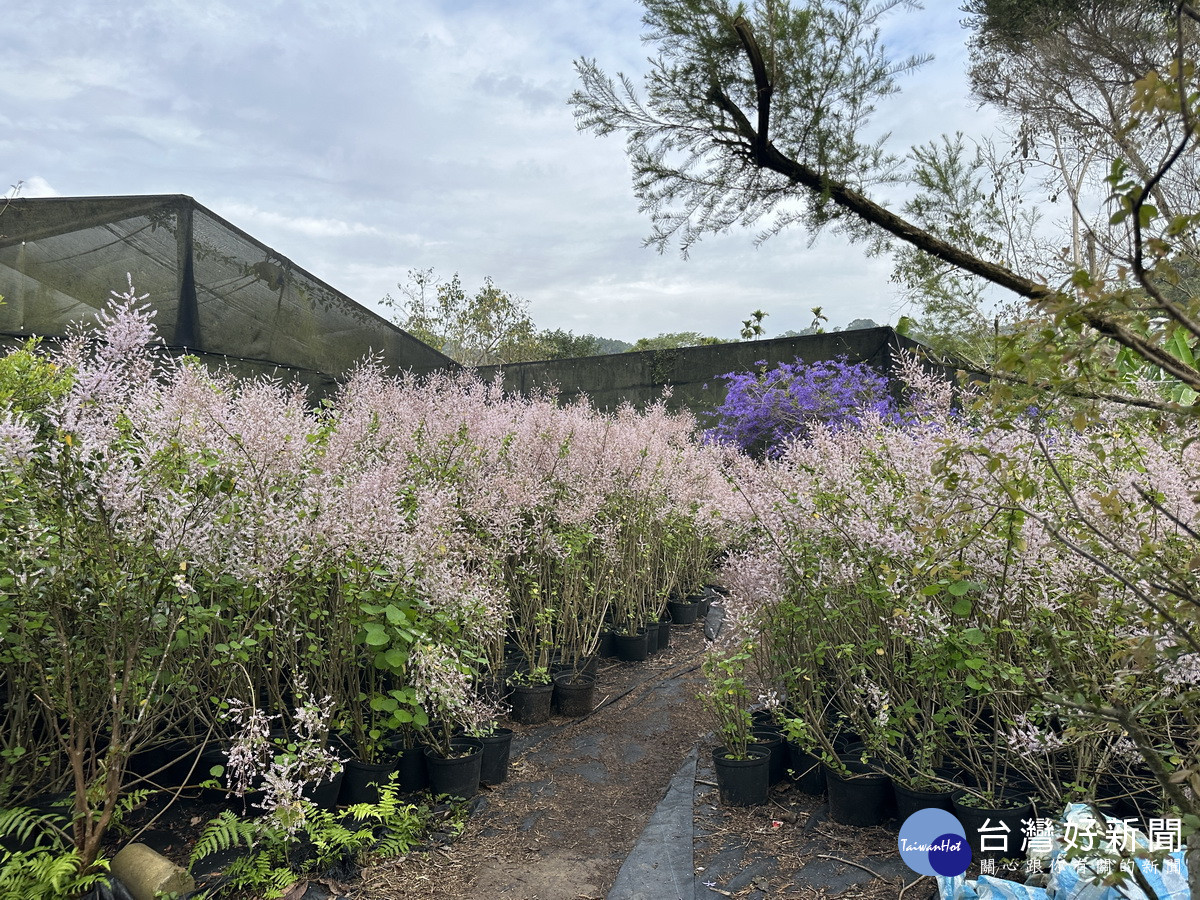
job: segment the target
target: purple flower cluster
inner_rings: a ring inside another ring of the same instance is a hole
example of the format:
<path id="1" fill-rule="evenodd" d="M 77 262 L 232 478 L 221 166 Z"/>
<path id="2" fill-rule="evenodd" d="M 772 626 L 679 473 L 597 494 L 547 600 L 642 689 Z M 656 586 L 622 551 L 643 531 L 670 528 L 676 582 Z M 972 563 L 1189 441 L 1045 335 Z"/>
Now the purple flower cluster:
<path id="1" fill-rule="evenodd" d="M 720 376 L 729 384 L 726 398 L 713 414 L 717 422 L 704 433 L 706 441 L 734 444 L 755 458 L 778 456 L 789 441 L 808 437 L 814 425 L 820 424 L 835 431 L 860 424 L 867 418 L 877 416 L 885 420 L 894 420 L 897 416 L 896 406 L 888 391 L 888 380 L 864 363 L 850 363 L 843 359 L 808 364 L 798 358 L 792 363 L 782 363 L 771 369 L 762 368 L 757 372 L 736 372 Z"/>

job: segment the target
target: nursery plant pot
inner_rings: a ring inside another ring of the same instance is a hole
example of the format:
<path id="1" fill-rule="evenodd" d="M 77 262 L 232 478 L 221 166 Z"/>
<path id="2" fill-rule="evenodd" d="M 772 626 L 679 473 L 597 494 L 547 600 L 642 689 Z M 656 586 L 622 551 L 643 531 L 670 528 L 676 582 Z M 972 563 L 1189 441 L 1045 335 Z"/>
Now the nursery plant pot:
<path id="1" fill-rule="evenodd" d="M 510 728 L 496 727 L 491 733 L 478 738 L 482 745 L 483 751 L 480 779 L 481 783 L 491 785 L 502 784 L 507 778 L 513 733 Z"/>
<path id="2" fill-rule="evenodd" d="M 725 746 L 713 749 L 714 770 L 722 804 L 728 806 L 749 806 L 760 805 L 766 802 L 769 789 L 769 750 L 751 744 L 747 749 L 748 760 L 730 758 Z"/>
<path id="3" fill-rule="evenodd" d="M 820 759 L 802 749 L 798 745 L 788 742 L 787 749 L 790 776 L 802 792 L 815 796 L 823 795 L 826 790 L 826 783 L 825 772 Z"/>
<path id="4" fill-rule="evenodd" d="M 502 699 L 507 699 L 511 696 L 513 688 L 512 676 L 519 673 L 524 674 L 528 672 L 528 663 L 524 656 L 517 654 L 505 656 L 503 674 Z"/>
<path id="5" fill-rule="evenodd" d="M 699 603 L 689 600 L 669 600 L 667 605 L 673 624 L 680 626 L 692 624 L 696 622 L 699 610 Z"/>
<path id="6" fill-rule="evenodd" d="M 658 647 L 660 651 L 670 647 L 672 632 L 672 622 L 668 619 L 664 619 L 659 622 Z"/>
<path id="7" fill-rule="evenodd" d="M 398 775 L 398 786 L 400 790 L 409 793 L 414 793 L 425 789 L 429 783 L 427 765 L 423 747 L 419 746 L 404 748 L 398 748 L 396 756 L 396 768 Z"/>
<path id="8" fill-rule="evenodd" d="M 380 798 L 379 785 L 386 784 L 393 769 L 392 762 L 378 763 L 366 763 L 353 758 L 344 764 L 341 788 L 338 802 L 343 805 L 359 803 L 377 803 Z"/>
<path id="9" fill-rule="evenodd" d="M 71 829 L 74 795 L 67 792 L 41 794 L 20 804 L 29 809 L 44 822 L 45 826 L 61 829 L 65 833 L 70 833 Z M 29 835 L 19 830 L 0 835 L 0 858 L 4 857 L 4 851 L 15 853 L 33 850 L 42 837 L 43 827 L 36 827 Z"/>
<path id="10" fill-rule="evenodd" d="M 646 628 L 647 636 L 647 649 L 648 655 L 652 655 L 658 652 L 661 648 L 659 642 L 660 627 L 658 622 L 648 624 Z"/>
<path id="11" fill-rule="evenodd" d="M 452 739 L 451 747 L 464 755 L 447 758 L 439 755 L 435 749 L 430 747 L 425 748 L 425 753 L 431 791 L 435 794 L 443 794 L 465 798 L 473 797 L 478 791 L 481 779 L 484 746 L 480 740 L 465 737 Z"/>
<path id="12" fill-rule="evenodd" d="M 616 655 L 613 631 L 609 628 L 604 628 L 601 632 L 596 654 L 600 658 L 611 658 Z"/>
<path id="13" fill-rule="evenodd" d="M 648 639 L 646 630 L 642 628 L 635 634 L 614 634 L 614 640 L 617 658 L 622 661 L 631 662 L 642 661 L 646 659 L 648 654 Z"/>
<path id="14" fill-rule="evenodd" d="M 596 678 L 585 674 L 575 675 L 567 671 L 555 677 L 553 703 L 561 715 L 571 717 L 581 717 L 591 713 L 595 704 Z"/>
<path id="15" fill-rule="evenodd" d="M 788 761 L 786 748 L 782 734 L 775 729 L 760 726 L 751 728 L 751 738 L 755 746 L 766 747 L 770 753 L 769 764 L 769 783 L 773 785 L 782 780 L 786 774 Z"/>
<path id="16" fill-rule="evenodd" d="M 750 711 L 752 727 L 779 731 L 772 710 L 765 708 L 761 708 Z"/>
<path id="17" fill-rule="evenodd" d="M 511 710 L 510 717 L 516 722 L 526 725 L 542 724 L 550 719 L 551 705 L 554 687 L 553 683 L 528 685 L 516 685 L 510 698 Z"/>
<path id="18" fill-rule="evenodd" d="M 202 770 L 197 762 L 205 746 L 197 739 L 179 738 L 136 753 L 129 758 L 128 770 L 131 774 L 150 779 L 149 783 L 160 788 L 171 790 L 184 786 L 190 780 L 193 784 L 210 777 L 207 769 Z"/>
<path id="19" fill-rule="evenodd" d="M 825 770 L 831 818 L 837 823 L 861 827 L 879 826 L 892 815 L 894 799 L 890 776 L 877 770 L 869 763 L 862 763 L 860 753 L 840 754 L 839 759 L 849 772 L 844 776 L 827 765 Z"/>
<path id="20" fill-rule="evenodd" d="M 952 797 L 954 813 L 966 831 L 966 836 L 975 858 L 1005 859 L 1021 859 L 1027 854 L 1022 849 L 1022 821 L 1033 818 L 1033 805 L 1027 797 L 1010 795 L 1006 797 L 1002 806 L 998 808 L 979 807 L 966 801 L 970 795 L 965 791 L 956 791 Z"/>
<path id="21" fill-rule="evenodd" d="M 955 790 L 949 787 L 942 789 L 922 789 L 910 788 L 893 779 L 893 786 L 895 794 L 898 820 L 903 823 L 912 814 L 922 809 L 933 808 L 940 809 L 953 813 L 954 809 L 952 799 Z"/>
<path id="22" fill-rule="evenodd" d="M 320 809 L 332 810 L 336 807 L 339 800 L 344 777 L 344 770 L 333 774 L 330 778 L 320 782 L 310 782 L 306 784 L 302 792 L 302 797 Z"/>

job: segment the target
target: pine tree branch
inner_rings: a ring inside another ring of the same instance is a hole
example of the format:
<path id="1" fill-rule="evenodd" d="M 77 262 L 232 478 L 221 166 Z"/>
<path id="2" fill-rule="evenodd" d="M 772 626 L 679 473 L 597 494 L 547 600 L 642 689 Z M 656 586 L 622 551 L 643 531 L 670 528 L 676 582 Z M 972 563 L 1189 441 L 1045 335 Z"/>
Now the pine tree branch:
<path id="1" fill-rule="evenodd" d="M 894 213 L 846 185 L 779 151 L 770 140 L 770 107 L 773 91 L 761 50 L 748 21 L 740 17 L 732 24 L 751 66 L 756 86 L 758 128 L 754 128 L 749 119 L 717 86 L 708 95 L 733 119 L 739 131 L 748 142 L 750 157 L 754 164 L 782 175 L 790 181 L 828 198 L 841 207 L 931 256 L 1052 310 L 1067 305 L 1087 325 L 1120 345 L 1128 348 L 1192 389 L 1200 393 L 1200 372 L 1172 356 L 1166 349 L 1098 311 L 1044 285 L 1019 275 L 1004 266 L 989 262 L 943 240 Z"/>

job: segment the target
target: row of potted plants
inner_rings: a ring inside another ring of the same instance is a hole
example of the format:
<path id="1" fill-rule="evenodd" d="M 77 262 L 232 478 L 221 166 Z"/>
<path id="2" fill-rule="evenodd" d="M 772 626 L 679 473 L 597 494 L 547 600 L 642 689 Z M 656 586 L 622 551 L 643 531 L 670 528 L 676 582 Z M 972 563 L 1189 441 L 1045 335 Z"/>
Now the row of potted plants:
<path id="1" fill-rule="evenodd" d="M 953 791 L 960 811 L 1019 809 L 1027 819 L 1031 799 L 1052 815 L 1072 800 L 1101 801 L 1123 816 L 1188 818 L 1192 811 L 1164 775 L 1177 770 L 1185 781 L 1200 748 L 1196 664 L 1187 608 L 1167 579 L 1183 572 L 1195 546 L 1196 506 L 1191 497 L 1192 445 L 1186 434 L 1133 415 L 1102 420 L 1037 413 L 993 420 L 985 409 L 951 408 L 949 389 L 912 369 L 908 378 L 916 393 L 905 417 L 869 416 L 853 428 L 814 427 L 746 477 L 740 488 L 758 512 L 756 537 L 723 568 L 735 628 L 711 662 L 709 700 L 721 738 L 735 757 L 747 755 L 750 705 L 766 705 L 786 736 L 843 780 L 864 768 L 887 773 L 900 790 L 940 804 Z"/>
<path id="2" fill-rule="evenodd" d="M 84 873 L 100 859 L 109 826 L 129 791 L 158 784 L 179 741 L 192 740 L 225 754 L 220 777 L 265 787 L 267 813 L 285 819 L 309 778 L 335 755 L 374 765 L 419 742 L 453 758 L 459 734 L 483 736 L 503 718 L 506 684 L 549 684 L 552 656 L 573 677 L 584 672 L 606 625 L 635 635 L 659 622 L 672 596 L 696 592 L 744 516 L 725 475 L 737 454 L 693 441 L 694 421 L 659 407 L 603 414 L 583 404 L 560 407 L 552 397 L 512 398 L 468 376 L 399 380 L 365 365 L 334 399 L 315 409 L 279 384 L 237 381 L 153 352 L 154 325 L 131 287 L 95 334 L 82 335 L 51 354 L 34 345 L 0 359 L 0 708 L 0 806 L 20 805 L 43 793 L 66 790 L 73 796 L 72 837 Z M 346 735 L 335 751 L 325 743 L 332 734 Z M 209 776 L 193 764 L 188 781 Z"/>

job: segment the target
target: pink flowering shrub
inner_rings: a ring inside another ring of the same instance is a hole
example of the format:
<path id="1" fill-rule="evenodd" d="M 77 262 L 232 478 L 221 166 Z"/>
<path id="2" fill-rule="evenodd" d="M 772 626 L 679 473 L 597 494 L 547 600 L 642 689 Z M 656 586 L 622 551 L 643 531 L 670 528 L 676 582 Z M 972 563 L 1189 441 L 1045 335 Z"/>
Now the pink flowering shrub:
<path id="1" fill-rule="evenodd" d="M 0 803 L 71 779 L 84 805 L 101 781 L 114 801 L 132 783 L 124 763 L 174 729 L 202 728 L 210 740 L 241 746 L 230 776 L 268 779 L 273 804 L 294 818 L 305 775 L 323 756 L 298 750 L 288 766 L 254 756 L 252 736 L 268 721 L 291 744 L 320 744 L 333 730 L 347 730 L 360 758 L 378 758 L 395 740 L 446 742 L 455 727 L 483 732 L 500 716 L 493 682 L 503 674 L 505 636 L 544 627 L 531 644 L 574 645 L 578 663 L 594 644 L 613 598 L 637 595 L 639 615 L 656 617 L 670 590 L 684 590 L 745 527 L 749 515 L 726 475 L 741 463 L 725 450 L 696 444 L 693 419 L 656 407 L 605 414 L 582 402 L 561 407 L 552 396 L 513 398 L 468 375 L 394 378 L 365 362 L 331 402 L 312 408 L 296 392 L 264 380 L 243 381 L 156 353 L 153 322 L 131 284 L 92 333 L 79 335 L 59 351 L 10 356 L 0 368 L 0 635 L 0 659 L 12 697 L 0 754 Z M 127 660 L 132 675 L 107 733 L 100 729 L 112 659 Z M 87 651 L 92 669 L 34 648 L 61 646 Z M 92 852 L 112 816 L 104 805 L 87 837 Z M 297 683 L 328 700 L 314 706 L 297 700 Z M 72 723 L 47 746 L 42 742 L 50 721 Z"/>
<path id="2" fill-rule="evenodd" d="M 784 698 L 793 732 L 832 761 L 839 732 L 859 736 L 905 780 L 917 784 L 944 779 L 954 767 L 969 773 L 983 796 L 1018 783 L 1051 802 L 1131 792 L 1140 796 L 1142 814 L 1192 798 L 1191 787 L 1172 794 L 1157 772 L 1195 772 L 1200 756 L 1200 688 L 1193 662 L 1200 637 L 1194 564 L 1200 520 L 1195 500 L 1200 453 L 1186 429 L 1115 412 L 1080 429 L 1050 417 L 951 416 L 947 389 L 910 368 L 907 374 L 918 417 L 903 427 L 880 418 L 858 429 L 816 429 L 777 459 L 742 473 L 739 486 L 760 527 L 757 538 L 724 567 L 737 627 L 730 640 L 753 639 L 757 648 L 750 670 L 762 693 L 776 691 Z"/>

